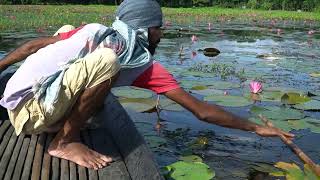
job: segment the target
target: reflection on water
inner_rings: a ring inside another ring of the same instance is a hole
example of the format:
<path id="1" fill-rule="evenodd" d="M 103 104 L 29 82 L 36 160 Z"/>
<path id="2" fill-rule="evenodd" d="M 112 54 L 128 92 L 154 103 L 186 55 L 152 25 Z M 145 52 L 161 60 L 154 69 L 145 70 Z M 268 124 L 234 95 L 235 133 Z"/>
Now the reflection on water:
<path id="1" fill-rule="evenodd" d="M 291 26 L 278 28 L 266 26 L 257 26 L 245 24 L 215 24 L 209 31 L 206 25 L 201 25 L 194 27 L 184 25 L 167 27 L 162 40 L 157 51 L 156 58 L 173 73 L 178 80 L 211 81 L 217 80 L 221 76 L 197 77 L 183 72 L 199 62 L 208 64 L 219 63 L 231 65 L 238 71 L 243 70 L 245 78 L 249 80 L 258 79 L 262 81 L 265 86 L 288 87 L 304 90 L 319 90 L 320 78 L 311 77 L 310 73 L 320 73 L 320 34 L 308 35 L 308 27 L 291 28 Z M 160 115 L 166 125 L 165 130 L 159 135 L 166 138 L 168 142 L 166 148 L 154 150 L 158 161 L 161 166 L 177 161 L 184 149 L 183 141 L 168 137 L 168 132 L 172 132 L 178 128 L 187 129 L 182 136 L 187 140 L 191 140 L 197 137 L 204 131 L 211 131 L 208 147 L 194 150 L 192 152 L 203 157 L 205 162 L 216 171 L 218 179 L 246 179 L 250 173 L 254 173 L 258 162 L 270 164 L 280 161 L 299 161 L 295 155 L 277 138 L 262 138 L 250 133 L 213 126 L 199 121 L 189 112 L 176 112 L 162 111 Z M 320 164 L 320 146 L 317 140 L 320 136 L 307 130 L 294 131 L 297 136 L 295 141 L 311 158 Z M 26 40 L 39 36 L 39 34 L 28 32 L 1 33 L 0 46 L 0 58 L 8 52 Z M 199 49 L 214 47 L 221 51 L 220 55 L 213 57 L 205 57 Z M 228 110 L 240 116 L 249 117 L 249 107 L 242 108 L 228 108 Z M 320 113 L 308 111 L 307 115 L 320 119 Z M 235 76 L 228 76 L 227 80 L 240 83 L 240 79 Z M 147 121 L 155 123 L 157 118 L 154 112 Z M 199 40 L 194 42 L 190 41 L 192 35 L 196 35 Z M 230 90 L 231 93 L 241 93 L 241 89 Z M 198 99 L 203 97 L 195 95 Z"/>

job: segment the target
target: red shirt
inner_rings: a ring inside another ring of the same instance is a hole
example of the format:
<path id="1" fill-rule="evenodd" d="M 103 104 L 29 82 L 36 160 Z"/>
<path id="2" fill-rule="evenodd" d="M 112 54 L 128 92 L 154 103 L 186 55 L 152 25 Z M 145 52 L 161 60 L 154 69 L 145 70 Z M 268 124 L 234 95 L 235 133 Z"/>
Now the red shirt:
<path id="1" fill-rule="evenodd" d="M 166 70 L 159 62 L 155 62 L 139 76 L 138 77 L 132 84 L 132 86 L 134 86 L 151 90 L 158 94 L 167 92 L 181 87 L 179 85 L 171 73 Z M 81 27 L 65 33 L 59 33 L 60 39 L 62 40 L 70 38 L 70 37 L 83 27 L 82 25 Z"/>

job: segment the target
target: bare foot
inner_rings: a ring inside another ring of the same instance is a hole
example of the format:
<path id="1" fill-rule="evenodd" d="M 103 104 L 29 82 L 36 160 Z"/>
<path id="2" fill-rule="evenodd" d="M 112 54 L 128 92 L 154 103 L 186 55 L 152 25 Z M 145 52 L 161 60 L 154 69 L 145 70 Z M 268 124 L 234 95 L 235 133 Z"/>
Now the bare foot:
<path id="1" fill-rule="evenodd" d="M 75 141 L 73 142 L 67 142 L 65 141 L 61 138 L 56 137 L 50 144 L 48 149 L 48 153 L 53 156 L 71 161 L 79 165 L 97 170 L 106 166 L 113 161 L 112 160 L 112 159 L 95 151 L 90 149 L 86 146 L 80 142 Z"/>

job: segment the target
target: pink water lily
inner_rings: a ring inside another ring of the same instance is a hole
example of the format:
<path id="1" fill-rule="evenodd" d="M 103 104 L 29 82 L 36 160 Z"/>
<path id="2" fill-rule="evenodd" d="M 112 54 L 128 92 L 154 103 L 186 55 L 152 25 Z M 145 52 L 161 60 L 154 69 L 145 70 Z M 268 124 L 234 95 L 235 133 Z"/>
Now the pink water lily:
<path id="1" fill-rule="evenodd" d="M 198 40 L 197 36 L 193 35 L 192 35 L 191 39 L 193 44 L 195 41 L 199 41 Z"/>
<path id="2" fill-rule="evenodd" d="M 211 31 L 212 27 L 212 23 L 208 23 L 208 31 Z"/>
<path id="3" fill-rule="evenodd" d="M 255 93 L 254 94 L 258 93 L 262 91 L 262 84 L 259 82 L 255 81 L 251 81 L 249 85 L 251 93 Z"/>
<path id="4" fill-rule="evenodd" d="M 308 35 L 312 35 L 316 32 L 313 30 L 309 30 L 308 33 Z"/>

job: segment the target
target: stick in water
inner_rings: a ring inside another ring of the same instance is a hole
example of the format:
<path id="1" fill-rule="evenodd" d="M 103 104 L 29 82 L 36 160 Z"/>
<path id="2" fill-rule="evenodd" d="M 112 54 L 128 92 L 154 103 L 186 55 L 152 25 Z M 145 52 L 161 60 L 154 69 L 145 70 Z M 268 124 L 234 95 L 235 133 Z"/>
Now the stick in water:
<path id="1" fill-rule="evenodd" d="M 316 173 L 316 175 L 320 177 L 320 166 L 314 163 L 302 150 L 289 139 L 284 136 L 285 135 L 280 135 L 281 140 L 293 150 L 298 157 L 312 169 L 312 171 Z M 266 118 L 261 115 L 259 115 L 259 117 L 264 124 L 268 127 L 275 127 L 272 123 L 271 121 L 270 121 Z"/>

